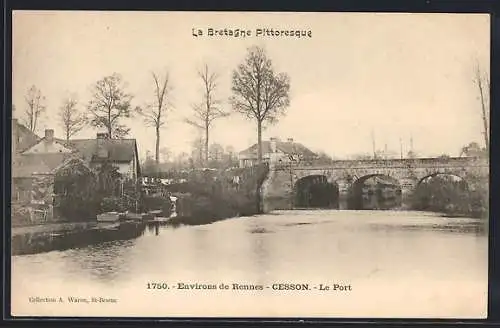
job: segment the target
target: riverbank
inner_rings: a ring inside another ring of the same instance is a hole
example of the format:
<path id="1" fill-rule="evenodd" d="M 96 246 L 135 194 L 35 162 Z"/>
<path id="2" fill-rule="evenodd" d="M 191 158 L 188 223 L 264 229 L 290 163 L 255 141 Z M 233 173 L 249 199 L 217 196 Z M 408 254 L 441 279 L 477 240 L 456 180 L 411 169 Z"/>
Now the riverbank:
<path id="1" fill-rule="evenodd" d="M 11 235 L 12 237 L 25 234 L 48 233 L 75 231 L 84 230 L 94 228 L 100 226 L 104 227 L 112 225 L 114 223 L 100 223 L 95 220 L 91 221 L 81 222 L 69 222 L 51 223 L 41 224 L 22 226 L 13 227 L 11 230 Z"/>

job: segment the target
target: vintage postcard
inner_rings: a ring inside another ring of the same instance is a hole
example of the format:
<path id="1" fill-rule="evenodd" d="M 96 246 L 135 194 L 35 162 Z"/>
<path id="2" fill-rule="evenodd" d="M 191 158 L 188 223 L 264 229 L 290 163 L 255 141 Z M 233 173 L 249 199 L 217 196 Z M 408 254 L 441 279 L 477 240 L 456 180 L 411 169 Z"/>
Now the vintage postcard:
<path id="1" fill-rule="evenodd" d="M 483 318 L 487 317 L 488 248 L 490 16 L 476 14 L 186 12 L 13 11 L 12 166 L 12 216 L 11 307 L 13 316 L 185 317 L 439 318 Z"/>

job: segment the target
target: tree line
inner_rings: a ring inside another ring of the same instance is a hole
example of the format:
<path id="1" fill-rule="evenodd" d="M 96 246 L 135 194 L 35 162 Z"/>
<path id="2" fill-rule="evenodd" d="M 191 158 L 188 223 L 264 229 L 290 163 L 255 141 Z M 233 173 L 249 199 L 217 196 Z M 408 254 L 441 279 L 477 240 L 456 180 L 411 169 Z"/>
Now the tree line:
<path id="1" fill-rule="evenodd" d="M 253 46 L 248 48 L 245 58 L 231 73 L 231 96 L 225 100 L 219 97 L 219 75 L 206 64 L 196 72 L 202 91 L 198 101 L 192 102 L 190 114 L 183 121 L 198 129 L 201 136 L 193 141 L 193 151 L 197 152 L 196 156 L 191 154 L 192 160 L 206 166 L 210 161 L 210 133 L 216 120 L 226 117 L 234 113 L 242 115 L 255 123 L 258 147 L 258 162 L 262 163 L 262 130 L 269 124 L 274 124 L 284 115 L 290 104 L 290 78 L 287 73 L 275 71 L 272 61 L 263 47 Z M 166 126 L 169 111 L 174 108 L 172 100 L 173 84 L 167 69 L 163 74 L 151 72 L 152 92 L 151 101 L 135 107 L 131 105 L 133 95 L 126 91 L 127 85 L 120 74 L 114 73 L 99 80 L 91 86 L 91 99 L 82 106 L 75 93 L 63 99 L 58 111 L 59 121 L 67 141 L 86 126 L 106 129 L 109 138 L 124 138 L 129 134 L 130 128 L 123 124 L 123 119 L 137 115 L 142 118 L 146 126 L 155 129 L 155 146 L 154 159 L 157 167 L 160 163 L 160 155 L 166 152 L 161 142 L 161 132 Z M 484 137 L 484 147 L 473 141 L 461 148 L 460 156 L 483 156 L 489 153 L 489 107 L 490 83 L 488 77 L 477 62 L 474 68 L 473 84 L 477 86 L 482 129 L 481 133 Z M 25 96 L 24 124 L 34 133 L 40 124 L 40 120 L 46 111 L 45 98 L 39 88 L 31 86 Z M 373 155 L 365 154 L 356 154 L 352 159 L 387 158 L 398 158 L 397 154 L 377 153 Z M 406 159 L 418 156 L 412 151 L 407 154 Z M 450 157 L 447 153 L 440 157 Z"/>
<path id="2" fill-rule="evenodd" d="M 206 64 L 196 72 L 202 89 L 200 99 L 192 104 L 190 112 L 184 122 L 202 131 L 202 136 L 198 143 L 202 143 L 200 161 L 206 165 L 210 160 L 210 133 L 216 120 L 238 113 L 255 122 L 258 142 L 258 159 L 262 162 L 262 131 L 266 124 L 275 124 L 284 113 L 289 105 L 290 77 L 285 73 L 275 72 L 273 64 L 263 47 L 253 46 L 247 49 L 246 57 L 231 73 L 231 96 L 226 101 L 218 96 L 220 75 Z M 161 141 L 161 130 L 166 127 L 169 111 L 174 108 L 172 100 L 173 84 L 168 69 L 162 74 L 151 72 L 152 96 L 149 102 L 132 107 L 133 95 L 127 92 L 127 84 L 121 75 L 117 73 L 106 76 L 92 84 L 90 100 L 84 104 L 79 101 L 76 93 L 63 99 L 58 110 L 58 118 L 67 142 L 85 127 L 101 128 L 106 130 L 109 138 L 125 138 L 130 132 L 130 128 L 123 123 L 123 119 L 137 116 L 143 119 L 144 123 L 155 131 L 155 145 L 154 160 L 156 165 L 160 165 L 160 154 L 165 151 Z M 25 95 L 26 106 L 23 115 L 23 123 L 34 133 L 39 126 L 41 117 L 46 113 L 45 98 L 39 88 L 33 85 Z"/>

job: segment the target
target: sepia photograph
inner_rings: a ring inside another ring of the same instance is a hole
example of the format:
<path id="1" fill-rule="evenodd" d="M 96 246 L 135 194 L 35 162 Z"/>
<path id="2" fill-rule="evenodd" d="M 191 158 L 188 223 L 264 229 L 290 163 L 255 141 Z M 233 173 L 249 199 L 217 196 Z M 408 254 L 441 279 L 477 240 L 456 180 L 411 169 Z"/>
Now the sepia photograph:
<path id="1" fill-rule="evenodd" d="M 12 12 L 11 316 L 16 317 L 108 317 L 180 318 L 193 317 L 484 319 L 488 314 L 488 227 L 489 219 L 490 15 L 482 14 L 255 12 L 36 11 L 17 10 Z"/>

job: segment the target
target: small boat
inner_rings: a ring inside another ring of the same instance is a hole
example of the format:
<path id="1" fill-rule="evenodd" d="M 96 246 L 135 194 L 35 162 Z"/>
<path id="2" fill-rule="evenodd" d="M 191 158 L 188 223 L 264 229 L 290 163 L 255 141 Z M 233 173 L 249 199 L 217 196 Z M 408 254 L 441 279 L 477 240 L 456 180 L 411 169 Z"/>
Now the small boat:
<path id="1" fill-rule="evenodd" d="M 121 220 L 128 221 L 130 220 L 135 221 L 142 221 L 143 217 L 143 215 L 138 213 L 133 213 L 127 212 L 122 218 L 121 216 Z"/>
<path id="2" fill-rule="evenodd" d="M 121 214 L 117 212 L 105 212 L 107 213 L 98 214 L 97 217 L 97 221 L 100 222 L 115 222 L 119 220 L 121 216 Z"/>
<path id="3" fill-rule="evenodd" d="M 109 225 L 101 227 L 98 231 L 102 232 L 107 231 L 118 231 L 120 228 L 120 224 L 112 224 L 114 225 Z"/>
<path id="4" fill-rule="evenodd" d="M 164 223 L 169 221 L 170 219 L 171 218 L 163 217 L 156 217 L 151 221 L 155 222 Z"/>
<path id="5" fill-rule="evenodd" d="M 148 214 L 152 215 L 153 217 L 157 217 L 161 215 L 163 211 L 161 210 L 150 210 L 152 211 L 148 211 Z"/>
<path id="6" fill-rule="evenodd" d="M 96 226 L 89 229 L 90 230 L 95 230 L 100 231 L 98 230 L 113 229 L 117 228 L 120 226 L 120 222 L 104 221 L 100 222 L 96 225 Z"/>

